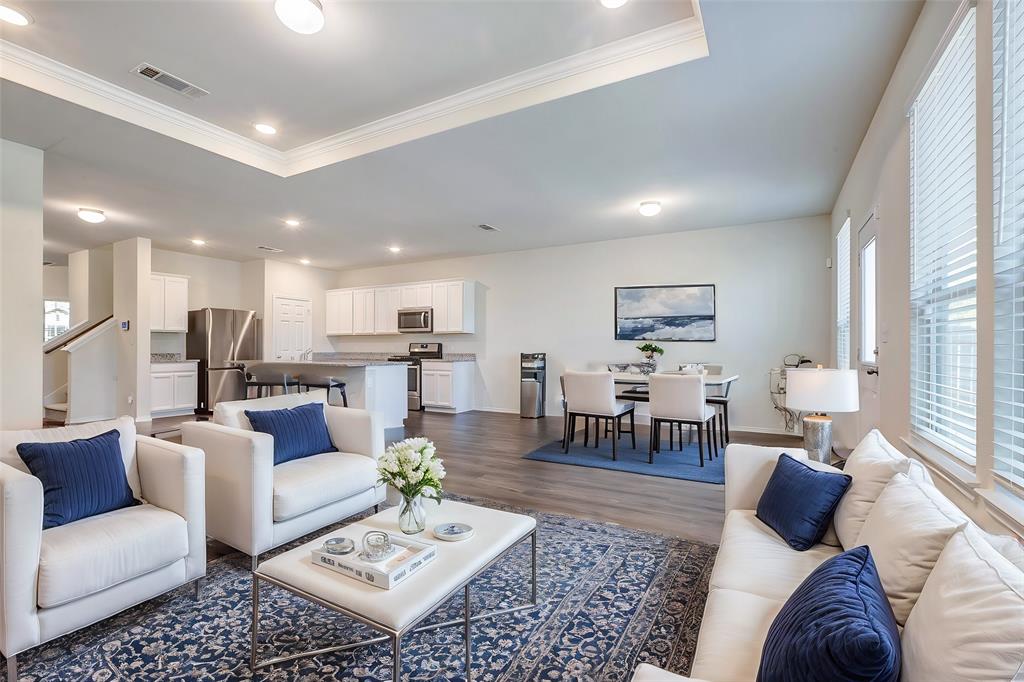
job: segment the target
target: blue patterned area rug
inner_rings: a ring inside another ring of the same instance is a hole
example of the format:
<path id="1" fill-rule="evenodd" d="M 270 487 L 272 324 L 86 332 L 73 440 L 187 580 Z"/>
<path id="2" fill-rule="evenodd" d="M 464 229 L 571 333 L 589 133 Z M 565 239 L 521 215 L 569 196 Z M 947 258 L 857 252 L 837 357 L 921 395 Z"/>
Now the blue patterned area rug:
<path id="1" fill-rule="evenodd" d="M 458 498 L 475 504 L 531 514 L 539 521 L 539 608 L 473 623 L 473 678 L 493 682 L 626 682 L 639 663 L 648 662 L 684 675 L 690 668 L 717 546 L 568 517 L 525 511 L 487 501 Z M 193 680 L 208 681 L 249 679 L 250 578 L 247 557 L 235 554 L 210 562 L 201 602 L 194 601 L 191 587 L 182 588 L 19 656 L 21 682 Z M 269 585 L 261 585 L 260 659 L 355 641 L 376 634 L 346 618 Z M 391 649 L 387 643 L 292 662 L 258 672 L 260 680 L 382 682 L 391 680 Z M 403 680 L 464 680 L 464 644 L 461 625 L 408 635 L 403 640 Z M 472 583 L 473 612 L 527 603 L 529 598 L 530 542 L 525 542 Z M 461 595 L 449 601 L 424 623 L 458 619 L 463 608 Z"/>
<path id="2" fill-rule="evenodd" d="M 598 448 L 583 446 L 583 432 L 576 433 L 576 441 L 570 444 L 569 452 L 564 454 L 561 440 L 549 443 L 525 455 L 525 459 L 627 472 L 653 476 L 719 484 L 725 484 L 724 466 L 725 452 L 723 448 L 719 448 L 719 456 L 708 461 L 706 445 L 704 467 L 700 466 L 699 450 L 696 442 L 687 446 L 682 450 L 670 450 L 667 428 L 660 453 L 655 453 L 653 465 L 648 461 L 648 446 L 649 430 L 637 428 L 637 448 L 632 450 L 629 435 L 622 436 L 618 444 L 618 460 L 612 460 L 611 438 L 600 438 Z"/>

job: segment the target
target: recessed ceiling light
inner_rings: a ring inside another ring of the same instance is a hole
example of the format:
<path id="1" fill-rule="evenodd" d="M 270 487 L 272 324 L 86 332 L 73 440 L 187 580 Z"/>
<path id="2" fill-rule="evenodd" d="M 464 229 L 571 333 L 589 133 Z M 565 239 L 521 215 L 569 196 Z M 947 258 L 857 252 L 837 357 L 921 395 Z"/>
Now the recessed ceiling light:
<path id="1" fill-rule="evenodd" d="M 204 246 L 206 243 L 206 241 L 202 239 L 190 239 L 191 243 L 196 246 Z"/>
<path id="2" fill-rule="evenodd" d="M 254 129 L 263 134 L 269 135 L 273 135 L 277 132 L 276 128 L 266 123 L 255 123 L 253 125 Z"/>
<path id="3" fill-rule="evenodd" d="M 77 216 L 82 220 L 86 222 L 95 224 L 104 222 L 106 218 L 102 210 L 89 208 L 79 208 Z"/>
<path id="4" fill-rule="evenodd" d="M 299 260 L 302 265 L 308 265 L 312 262 L 309 259 L 305 258 Z"/>
<path id="5" fill-rule="evenodd" d="M 616 9 L 621 7 L 626 4 L 630 0 L 600 0 L 601 4 L 606 8 L 611 9 Z"/>
<path id="6" fill-rule="evenodd" d="M 318 32 L 323 28 L 325 21 L 323 7 L 319 0 L 276 0 L 274 7 L 279 20 L 290 29 L 301 34 L 313 34 Z"/>
<path id="7" fill-rule="evenodd" d="M 8 6 L 0 5 L 0 20 L 18 26 L 25 26 L 33 22 L 31 15 L 22 11 L 16 10 Z"/>
<path id="8" fill-rule="evenodd" d="M 640 214 L 646 217 L 652 217 L 658 215 L 662 209 L 660 201 L 644 201 L 639 204 L 638 209 Z"/>
<path id="9" fill-rule="evenodd" d="M 290 227 L 297 227 L 301 225 L 300 221 L 296 219 L 287 219 L 283 222 Z"/>
<path id="10" fill-rule="evenodd" d="M 396 254 L 400 252 L 401 252 L 402 248 L 401 247 L 396 245 L 388 246 L 388 250 L 392 253 Z"/>

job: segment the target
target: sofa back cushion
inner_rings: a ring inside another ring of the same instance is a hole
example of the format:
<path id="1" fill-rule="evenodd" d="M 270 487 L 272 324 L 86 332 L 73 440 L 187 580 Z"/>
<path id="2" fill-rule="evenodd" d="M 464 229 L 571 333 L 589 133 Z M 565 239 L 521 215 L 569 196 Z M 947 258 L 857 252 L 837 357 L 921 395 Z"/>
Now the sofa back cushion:
<path id="1" fill-rule="evenodd" d="M 922 464 L 905 456 L 886 441 L 876 428 L 869 432 L 856 447 L 847 460 L 843 470 L 853 477 L 853 482 L 837 507 L 834 521 L 838 539 L 844 548 L 850 548 L 858 544 L 858 536 L 872 506 L 885 487 L 895 474 L 902 473 L 915 480 L 931 483 L 930 475 Z"/>
<path id="2" fill-rule="evenodd" d="M 43 489 L 43 529 L 57 527 L 82 519 L 137 504 L 127 480 L 119 446 L 119 432 L 113 429 L 105 433 L 91 438 L 60 442 L 19 443 L 16 447 L 19 455 L 32 474 L 41 481 Z"/>
<path id="3" fill-rule="evenodd" d="M 247 400 L 229 401 L 221 402 L 215 405 L 213 412 L 213 422 L 225 426 L 247 430 L 253 430 L 251 423 L 245 414 L 246 410 L 259 411 L 285 409 L 312 403 L 327 403 L 327 391 L 323 389 L 319 389 L 301 393 L 295 393 Z"/>
<path id="4" fill-rule="evenodd" d="M 830 526 L 836 505 L 850 484 L 851 477 L 845 474 L 819 471 L 783 453 L 778 459 L 776 467 L 759 500 L 756 513 L 757 518 L 775 531 L 795 550 L 804 551 L 819 543 Z"/>
<path id="5" fill-rule="evenodd" d="M 116 428 L 119 434 L 119 448 L 127 479 L 134 496 L 141 499 L 141 485 L 136 460 L 136 429 L 134 419 L 128 415 L 112 420 L 107 420 L 55 428 L 51 428 L 0 432 L 0 462 L 14 467 L 26 473 L 31 473 L 17 451 L 17 445 L 21 443 L 38 442 L 36 443 L 64 442 L 96 436 Z"/>
<path id="6" fill-rule="evenodd" d="M 327 427 L 322 403 L 310 403 L 296 407 L 277 410 L 245 410 L 245 415 L 252 425 L 253 430 L 272 435 L 274 442 L 274 465 L 319 454 L 338 451 L 331 440 Z"/>
<path id="7" fill-rule="evenodd" d="M 904 473 L 895 475 L 879 496 L 862 528 L 857 544 L 869 546 L 898 623 L 904 625 L 940 554 L 951 536 L 970 522 L 966 515 L 931 485 L 910 480 Z"/>
<path id="8" fill-rule="evenodd" d="M 857 547 L 827 560 L 811 573 L 787 600 L 770 627 L 763 648 L 757 678 L 758 682 L 794 682 L 826 680 L 870 680 L 874 682 L 894 682 L 899 679 L 901 667 L 900 634 L 868 547 Z"/>
<path id="9" fill-rule="evenodd" d="M 1024 670 L 1024 574 L 985 541 L 977 529 L 969 527 L 953 535 L 940 555 L 907 621 L 903 634 L 903 679 L 907 682 L 1003 680 L 1018 679 Z"/>

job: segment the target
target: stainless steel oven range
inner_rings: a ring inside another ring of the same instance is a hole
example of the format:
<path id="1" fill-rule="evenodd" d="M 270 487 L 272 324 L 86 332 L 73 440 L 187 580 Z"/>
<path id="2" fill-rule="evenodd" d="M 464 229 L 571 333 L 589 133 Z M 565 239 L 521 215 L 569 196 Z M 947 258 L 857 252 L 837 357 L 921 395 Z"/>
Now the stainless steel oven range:
<path id="1" fill-rule="evenodd" d="M 414 411 L 423 410 L 422 397 L 422 372 L 421 361 L 425 359 L 443 359 L 442 343 L 409 343 L 409 355 L 399 356 L 392 356 L 387 359 L 394 362 L 404 362 L 408 364 L 408 409 Z"/>

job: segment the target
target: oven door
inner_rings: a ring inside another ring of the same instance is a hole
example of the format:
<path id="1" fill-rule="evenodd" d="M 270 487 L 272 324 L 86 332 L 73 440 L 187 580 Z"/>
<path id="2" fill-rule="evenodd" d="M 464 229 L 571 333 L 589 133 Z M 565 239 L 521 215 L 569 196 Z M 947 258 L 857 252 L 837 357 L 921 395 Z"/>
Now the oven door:
<path id="1" fill-rule="evenodd" d="M 398 331 L 402 333 L 432 333 L 432 308 L 411 308 L 409 309 L 400 309 L 397 314 L 398 316 Z"/>

